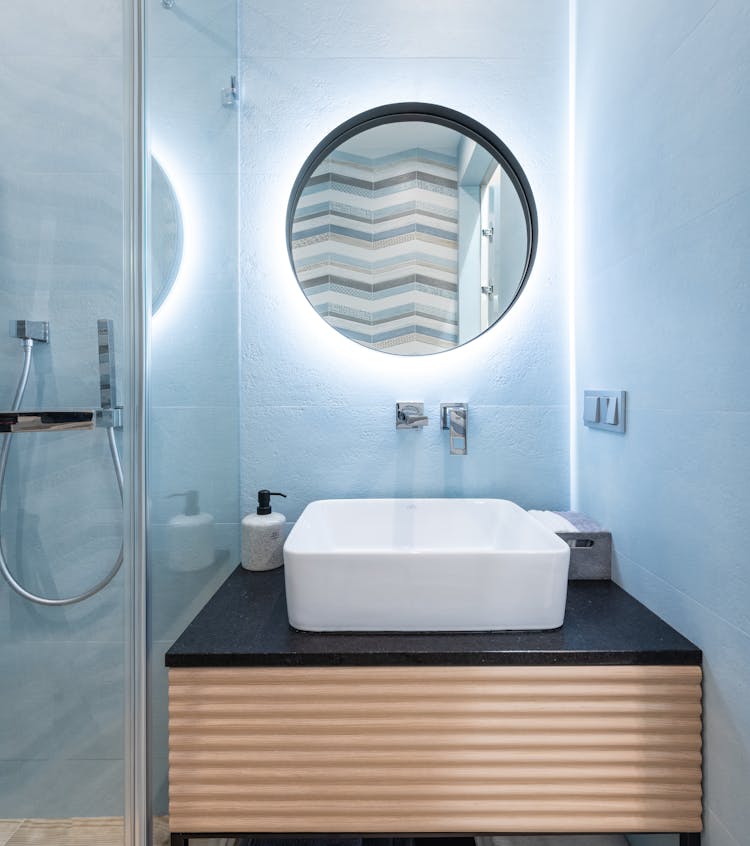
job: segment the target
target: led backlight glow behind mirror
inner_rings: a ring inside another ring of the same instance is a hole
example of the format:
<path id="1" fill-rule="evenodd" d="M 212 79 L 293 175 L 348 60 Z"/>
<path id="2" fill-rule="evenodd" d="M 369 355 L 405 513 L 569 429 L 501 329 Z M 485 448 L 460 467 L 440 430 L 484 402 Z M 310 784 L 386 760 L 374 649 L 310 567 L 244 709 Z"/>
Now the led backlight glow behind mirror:
<path id="1" fill-rule="evenodd" d="M 340 333 L 368 347 L 401 355 L 421 355 L 449 350 L 476 337 L 500 319 L 516 301 L 531 272 L 537 241 L 537 216 L 529 184 L 517 160 L 493 133 L 465 115 L 435 105 L 408 103 L 380 107 L 357 116 L 330 133 L 309 156 L 292 190 L 287 217 L 288 252 L 300 286 L 317 313 Z"/>

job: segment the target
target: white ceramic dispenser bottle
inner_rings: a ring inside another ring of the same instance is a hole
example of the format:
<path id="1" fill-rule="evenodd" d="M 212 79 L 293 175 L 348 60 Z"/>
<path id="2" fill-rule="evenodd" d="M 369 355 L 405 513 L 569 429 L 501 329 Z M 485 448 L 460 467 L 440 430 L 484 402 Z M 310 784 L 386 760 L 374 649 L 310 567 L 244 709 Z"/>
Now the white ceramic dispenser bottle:
<path id="1" fill-rule="evenodd" d="M 167 528 L 170 569 L 180 571 L 196 571 L 212 565 L 215 557 L 215 521 L 211 514 L 200 512 L 198 490 L 190 490 L 183 493 L 172 494 L 171 497 L 185 496 L 184 512 L 169 519 Z"/>
<path id="2" fill-rule="evenodd" d="M 258 502 L 256 513 L 245 516 L 242 520 L 242 565 L 246 570 L 261 571 L 274 569 L 283 565 L 284 526 L 286 519 L 283 514 L 271 512 L 270 496 L 287 496 L 282 493 L 273 492 L 263 489 L 258 492 Z"/>

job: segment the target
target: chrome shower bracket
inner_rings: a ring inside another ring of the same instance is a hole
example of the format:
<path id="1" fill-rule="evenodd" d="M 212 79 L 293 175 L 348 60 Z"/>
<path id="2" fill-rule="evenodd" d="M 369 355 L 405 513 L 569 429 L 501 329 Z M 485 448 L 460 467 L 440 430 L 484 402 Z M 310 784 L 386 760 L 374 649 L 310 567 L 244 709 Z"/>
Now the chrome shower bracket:
<path id="1" fill-rule="evenodd" d="M 97 427 L 113 428 L 120 431 L 123 427 L 123 411 L 122 407 L 116 407 L 114 408 L 109 408 L 95 409 L 95 418 Z"/>
<path id="2" fill-rule="evenodd" d="M 43 321 L 13 320 L 10 324 L 10 336 L 16 338 L 23 340 L 31 340 L 35 342 L 49 343 L 49 322 Z"/>

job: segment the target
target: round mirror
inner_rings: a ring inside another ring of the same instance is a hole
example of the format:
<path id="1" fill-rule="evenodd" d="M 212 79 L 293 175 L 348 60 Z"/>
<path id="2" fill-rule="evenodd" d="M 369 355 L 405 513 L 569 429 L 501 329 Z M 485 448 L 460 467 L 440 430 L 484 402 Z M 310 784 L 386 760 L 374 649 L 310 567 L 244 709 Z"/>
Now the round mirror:
<path id="1" fill-rule="evenodd" d="M 287 219 L 287 239 L 290 259 L 303 292 L 320 316 L 345 336 L 371 348 L 402 355 L 423 355 L 448 350 L 475 338 L 502 317 L 515 302 L 530 273 L 536 249 L 537 231 L 536 212 L 528 182 L 514 156 L 494 134 L 464 114 L 427 104 L 397 104 L 369 111 L 348 121 L 323 140 L 308 158 L 292 190 Z"/>
<path id="2" fill-rule="evenodd" d="M 182 257 L 183 227 L 179 204 L 170 180 L 157 160 L 152 155 L 151 160 L 150 228 L 149 254 L 151 267 L 152 313 L 156 313 L 171 289 L 177 275 Z"/>

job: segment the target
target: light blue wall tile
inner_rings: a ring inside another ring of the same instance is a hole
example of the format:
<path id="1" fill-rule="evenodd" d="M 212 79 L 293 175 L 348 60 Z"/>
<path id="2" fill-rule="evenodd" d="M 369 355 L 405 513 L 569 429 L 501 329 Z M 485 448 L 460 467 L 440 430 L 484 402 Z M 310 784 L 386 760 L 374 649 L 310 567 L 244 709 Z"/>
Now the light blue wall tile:
<path id="1" fill-rule="evenodd" d="M 51 3 L 46 0 L 4 0 L 2 6 L 3 24 L 0 30 L 0 55 L 32 57 L 50 56 L 56 57 L 121 58 L 123 49 L 123 17 L 121 0 L 67 0 L 65 4 Z"/>
<path id="2" fill-rule="evenodd" d="M 685 224 L 654 238 L 626 257 L 602 269 L 587 272 L 584 295 L 577 302 L 578 350 L 588 381 L 586 387 L 628 382 L 632 410 L 688 408 L 705 412 L 749 411 L 750 402 L 746 385 L 750 384 L 750 353 L 744 320 L 738 318 L 746 307 L 748 292 L 746 268 L 750 262 L 750 242 L 747 236 L 747 221 L 750 217 L 750 190 L 746 190 Z M 580 257 L 589 268 L 588 246 Z M 592 249 L 602 249 L 597 239 Z"/>
<path id="3" fill-rule="evenodd" d="M 151 525 L 151 541 L 150 558 L 152 586 L 152 635 L 154 639 L 171 643 L 178 637 L 227 576 L 237 565 L 240 559 L 238 525 L 234 523 L 217 523 L 214 528 L 215 552 L 213 561 L 202 569 L 194 571 L 185 571 L 169 546 L 170 531 L 168 526 L 155 524 Z"/>
<path id="4" fill-rule="evenodd" d="M 154 523 L 165 524 L 171 516 L 181 513 L 182 505 L 181 499 L 168 499 L 168 495 L 193 489 L 199 490 L 201 511 L 211 513 L 218 522 L 232 522 L 237 513 L 237 500 L 236 489 L 233 483 L 237 476 L 237 409 L 230 406 L 218 409 L 211 406 L 179 407 L 152 407 L 150 420 L 151 434 L 150 458 L 152 462 L 150 520 Z"/>
<path id="5" fill-rule="evenodd" d="M 576 341 L 578 388 L 625 388 L 628 392 L 627 432 L 619 437 L 578 426 L 574 478 L 581 491 L 576 505 L 613 530 L 617 558 L 615 578 L 700 646 L 704 650 L 705 696 L 705 840 L 710 846 L 743 842 L 749 823 L 745 797 L 750 757 L 750 718 L 747 703 L 750 680 L 750 577 L 747 566 L 750 460 L 746 434 L 750 417 L 750 355 L 746 341 L 746 317 L 750 304 L 746 270 L 750 253 L 750 173 L 745 165 L 750 126 L 744 102 L 750 48 L 747 4 L 736 2 L 636 3 L 637 9 L 620 4 L 578 0 Z"/>
<path id="6" fill-rule="evenodd" d="M 183 256 L 176 282 L 152 323 L 151 385 L 149 487 L 151 494 L 149 557 L 151 581 L 151 632 L 156 642 L 152 650 L 152 760 L 155 812 L 166 813 L 166 673 L 162 655 L 239 561 L 239 361 L 237 178 L 238 164 L 237 132 L 238 108 L 221 106 L 221 91 L 237 71 L 237 0 L 182 0 L 166 10 L 159 0 L 148 0 L 149 51 L 148 72 L 149 141 L 174 187 L 183 219 Z M 199 489 L 201 509 L 215 516 L 215 561 L 200 572 L 183 572 L 171 546 L 167 521 L 180 512 L 180 499 L 165 499 L 166 495 L 190 489 Z"/>
<path id="7" fill-rule="evenodd" d="M 723 824 L 721 820 L 710 810 L 704 813 L 705 828 L 711 831 L 711 837 L 710 846 L 742 846 L 741 842 L 734 837 Z"/>
<path id="8" fill-rule="evenodd" d="M 234 409 L 233 418 L 236 422 L 238 367 L 238 332 L 236 279 L 234 287 L 228 287 L 229 277 L 218 277 L 215 282 L 210 275 L 202 276 L 202 284 L 180 300 L 179 316 L 171 315 L 167 317 L 168 325 L 163 327 L 159 318 L 153 321 L 153 337 L 157 352 L 152 361 L 151 376 L 152 394 L 161 406 L 180 407 L 195 407 L 198 400 L 202 406 L 226 413 L 226 409 Z M 203 432 L 210 441 L 210 427 Z"/>
<path id="9" fill-rule="evenodd" d="M 15 436 L 11 447 L 1 519 L 4 546 L 11 571 L 25 588 L 49 597 L 70 596 L 86 590 L 106 576 L 115 564 L 122 540 L 122 511 L 112 463 L 104 431 L 53 433 Z M 64 640 L 121 641 L 123 636 L 123 580 L 121 574 L 102 592 L 81 605 L 59 608 L 34 606 L 2 585 L 3 601 L 0 605 L 0 626 L 9 642 Z"/>
<path id="10" fill-rule="evenodd" d="M 124 774 L 122 760 L 80 760 L 58 759 L 53 761 L 0 760 L 0 816 L 7 818 L 47 818 L 124 816 Z"/>
<path id="11" fill-rule="evenodd" d="M 124 649 L 121 643 L 37 643 L 4 646 L 0 653 L 0 666 L 5 679 L 14 679 L 13 696 L 4 696 L 5 715 L 0 732 L 0 816 L 34 816 L 103 815 L 117 812 L 122 806 L 122 756 L 124 740 Z"/>
<path id="12" fill-rule="evenodd" d="M 122 292 L 122 243 L 121 176 L 104 174 L 37 174 L 16 172 L 0 174 L 0 270 L 4 283 L 0 303 L 5 319 L 49 320 L 50 343 L 35 345 L 25 407 L 73 407 L 99 404 L 97 318 L 112 318 L 117 328 L 115 351 L 121 365 L 124 353 L 121 334 Z M 0 381 L 0 403 L 10 404 L 22 361 L 21 342 L 8 336 L 5 323 L 0 340 L 0 367 L 7 377 Z"/>
<path id="13" fill-rule="evenodd" d="M 64 5 L 10 0 L 3 4 L 0 32 L 0 88 L 4 130 L 0 135 L 0 330 L 0 406 L 8 408 L 22 363 L 20 342 L 7 336 L 8 321 L 19 318 L 50 321 L 50 345 L 36 344 L 25 404 L 26 408 L 94 407 L 99 404 L 97 318 L 113 319 L 118 333 L 116 349 L 124 376 L 122 336 L 123 15 L 120 0 L 74 0 Z M 0 590 L 1 655 L 5 692 L 0 720 L 0 816 L 51 816 L 121 814 L 123 809 L 124 581 L 122 573 L 99 595 L 77 606 L 44 609 L 21 599 L 3 584 Z M 25 586 L 50 596 L 79 592 L 103 577 L 115 563 L 122 535 L 122 510 L 104 432 L 17 436 L 13 442 L 0 520 L 10 566 Z"/>
<path id="14" fill-rule="evenodd" d="M 639 598 L 653 610 L 704 650 L 704 780 L 705 806 L 732 832 L 739 832 L 740 840 L 750 821 L 750 812 L 746 800 L 747 774 L 750 769 L 750 725 L 747 718 L 747 702 L 750 695 L 750 680 L 747 669 L 750 662 L 750 635 L 731 625 L 723 618 L 677 589 L 660 574 L 618 552 L 613 573 L 624 588 Z M 714 833 L 709 826 L 706 839 L 710 845 L 714 843 Z M 717 832 L 716 842 L 723 842 L 721 833 Z"/>
<path id="15" fill-rule="evenodd" d="M 34 173 L 12 170 L 3 171 L 0 164 L 0 266 L 6 275 L 16 273 L 22 278 L 27 291 L 44 304 L 55 292 L 94 296 L 103 289 L 115 290 L 122 284 L 116 276 L 121 274 L 122 216 L 121 178 L 119 174 L 83 173 Z"/>
<path id="16" fill-rule="evenodd" d="M 747 519 L 747 486 L 750 475 L 750 452 L 746 449 L 750 413 L 651 411 L 633 403 L 629 412 L 629 427 L 624 437 L 586 428 L 579 433 L 581 503 L 584 509 L 613 531 L 619 549 L 634 561 L 650 563 L 660 577 L 741 629 L 750 632 L 750 570 L 747 566 L 747 551 L 750 547 L 750 524 Z"/>
<path id="17" fill-rule="evenodd" d="M 38 173 L 93 172 L 121 174 L 122 169 L 122 152 L 123 114 L 121 98 L 112 94 L 122 90 L 122 62 L 118 59 L 80 58 L 73 56 L 34 56 L 32 64 L 27 56 L 5 56 L 0 61 L 0 102 L 4 103 L 3 120 L 14 131 L 2 133 L 0 172 L 26 171 Z"/>
<path id="18" fill-rule="evenodd" d="M 296 520 L 304 506 L 311 500 L 334 497 L 478 496 L 513 499 L 525 507 L 563 508 L 567 500 L 567 451 L 558 434 L 566 428 L 567 413 L 566 407 L 510 406 L 469 406 L 469 452 L 467 456 L 449 456 L 448 435 L 439 427 L 438 400 L 425 405 L 431 420 L 422 430 L 395 430 L 395 405 L 330 408 L 308 405 L 256 409 L 243 432 L 247 444 L 265 444 L 265 449 L 242 452 L 243 514 L 255 508 L 257 490 L 266 487 L 284 492 L 289 497 L 274 506 L 291 520 Z"/>
<path id="19" fill-rule="evenodd" d="M 242 63 L 242 119 L 240 135 L 247 164 L 246 178 L 256 173 L 276 174 L 277 185 L 289 175 L 293 178 L 318 141 L 346 119 L 375 106 L 406 101 L 434 103 L 465 112 L 499 135 L 526 170 L 534 192 L 550 190 L 558 203 L 564 199 L 535 174 L 540 171 L 561 175 L 564 162 L 567 78 L 567 63 L 544 55 L 544 45 L 539 45 L 539 51 L 524 57 L 511 56 L 494 59 L 456 58 L 320 58 L 300 59 L 292 54 L 285 58 L 246 57 Z M 366 87 L 351 85 L 353 79 L 369 79 Z M 284 202 L 289 198 L 285 189 Z M 546 204 L 539 203 L 542 212 Z"/>
<path id="20" fill-rule="evenodd" d="M 170 9 L 165 9 L 160 0 L 147 0 L 146 6 L 149 36 L 149 55 L 153 57 L 175 57 L 181 59 L 186 65 L 197 59 L 211 58 L 216 59 L 235 58 L 237 50 L 237 0 L 181 0 Z"/>
<path id="21" fill-rule="evenodd" d="M 577 137 L 577 154 L 583 178 L 577 188 L 580 208 L 595 204 L 598 211 L 595 225 L 592 216 L 582 215 L 576 223 L 585 242 L 588 266 L 595 272 L 643 248 L 750 187 L 747 170 L 739 167 L 750 139 L 750 117 L 739 104 L 750 54 L 746 33 L 750 22 L 750 8 L 740 0 L 722 0 L 706 12 L 704 3 L 686 3 L 676 17 L 685 16 L 682 39 L 658 57 L 647 56 L 644 73 L 642 46 L 636 34 L 643 28 L 672 31 L 673 5 L 644 3 L 642 23 L 634 32 L 629 26 L 617 31 L 611 21 L 606 25 L 619 34 L 613 47 L 617 55 L 637 55 L 636 87 L 626 89 L 620 99 L 612 95 L 611 86 L 632 74 L 609 72 L 602 75 L 602 67 L 618 68 L 609 50 L 611 39 L 596 42 L 590 37 L 578 58 L 591 64 L 590 79 L 598 75 L 597 92 L 584 82 L 579 87 L 579 111 L 585 124 Z M 623 157 L 614 139 L 626 138 L 637 155 Z M 582 3 L 580 19 L 585 28 L 592 2 Z"/>
<path id="22" fill-rule="evenodd" d="M 182 169 L 197 173 L 229 173 L 237 180 L 237 109 L 222 104 L 221 91 L 230 85 L 230 76 L 236 73 L 236 58 L 230 54 L 223 60 L 216 56 L 190 56 L 190 61 L 183 55 L 151 58 L 149 64 L 149 109 L 152 116 L 150 127 L 152 148 L 158 153 L 163 150 L 169 157 L 176 157 Z"/>
<path id="23" fill-rule="evenodd" d="M 185 178 L 186 200 L 183 210 L 185 237 L 191 241 L 185 245 L 184 254 L 188 279 L 179 278 L 178 282 L 185 282 L 185 286 L 176 284 L 174 300 L 182 299 L 182 290 L 187 289 L 197 292 L 205 287 L 207 292 L 220 288 L 237 291 L 237 257 L 238 241 L 236 215 L 237 191 L 237 175 L 192 173 Z M 232 322 L 230 334 L 237 334 L 237 307 L 235 303 L 227 316 Z M 182 181 L 176 184 L 178 191 L 182 188 Z"/>
<path id="24" fill-rule="evenodd" d="M 308 2 L 291 19 L 270 3 L 240 5 L 242 69 L 241 169 L 242 367 L 241 399 L 242 509 L 250 509 L 259 486 L 287 487 L 293 496 L 284 513 L 294 517 L 311 498 L 333 496 L 498 495 L 544 506 L 567 502 L 567 302 L 564 278 L 565 231 L 563 226 L 567 65 L 566 12 L 560 4 L 546 4 L 544 13 L 514 4 L 500 4 L 475 15 L 446 2 L 438 10 L 447 27 L 430 28 L 438 41 L 425 39 L 420 11 L 394 2 L 379 7 Z M 286 255 L 285 226 L 287 200 L 298 170 L 316 143 L 342 121 L 373 106 L 408 100 L 431 102 L 466 112 L 498 133 L 520 160 L 535 192 L 540 218 L 540 240 L 536 264 L 524 294 L 500 324 L 470 344 L 447 353 L 413 359 L 387 355 L 359 347 L 339 335 L 315 315 L 299 289 Z M 469 456 L 447 460 L 448 445 L 437 428 L 437 406 L 450 400 L 470 402 Z M 396 400 L 424 400 L 432 410 L 432 426 L 422 432 L 395 432 L 392 416 Z"/>
<path id="25" fill-rule="evenodd" d="M 293 16 L 284 5 L 268 0 L 242 0 L 240 7 L 242 26 L 241 48 L 244 55 L 314 57 L 464 57 L 468 56 L 491 57 L 524 56 L 537 51 L 543 42 L 551 56 L 565 61 L 566 40 L 560 37 L 567 24 L 567 4 L 546 0 L 525 5 L 509 0 L 495 0 L 489 5 L 478 0 L 433 0 L 428 7 L 417 3 L 406 4 L 397 0 L 387 0 L 375 6 L 364 0 L 336 0 L 332 2 L 298 2 Z"/>

